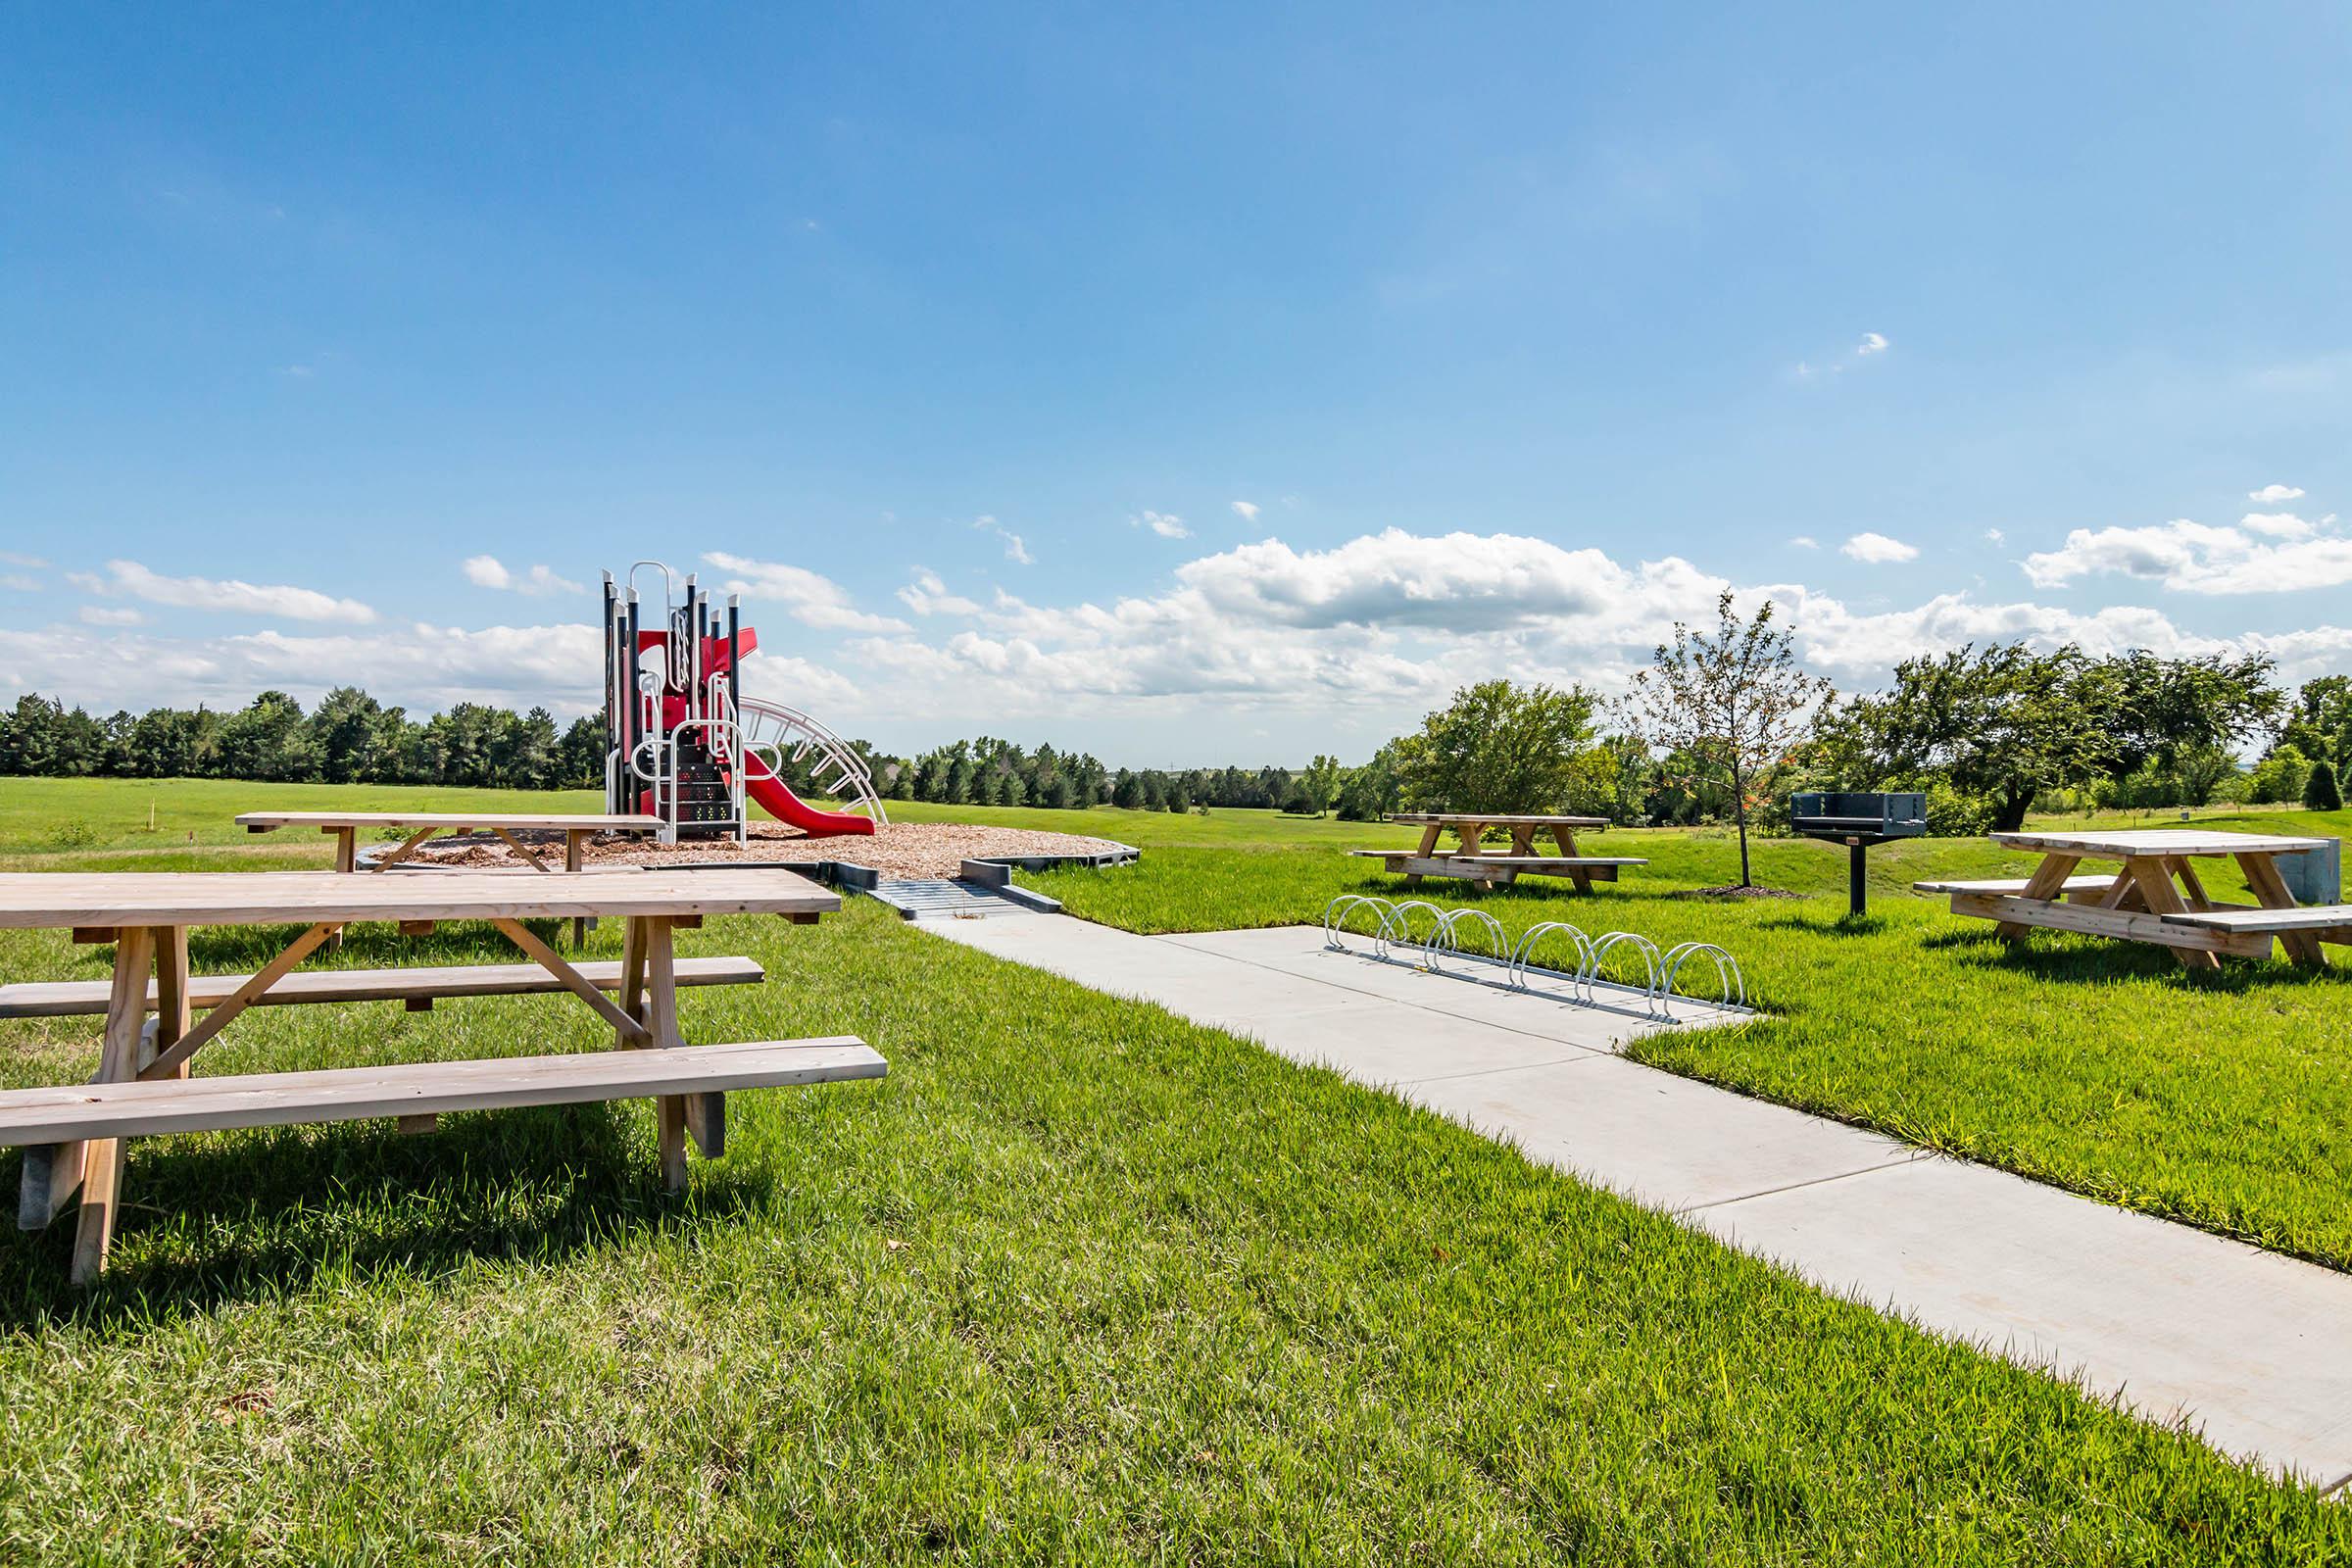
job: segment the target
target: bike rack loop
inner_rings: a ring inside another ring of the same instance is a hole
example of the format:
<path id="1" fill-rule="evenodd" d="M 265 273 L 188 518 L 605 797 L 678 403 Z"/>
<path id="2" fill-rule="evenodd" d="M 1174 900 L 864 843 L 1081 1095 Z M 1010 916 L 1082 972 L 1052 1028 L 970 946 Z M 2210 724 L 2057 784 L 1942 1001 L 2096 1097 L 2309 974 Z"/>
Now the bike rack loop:
<path id="1" fill-rule="evenodd" d="M 1660 1004 L 1667 1006 L 1676 996 L 1676 980 L 1683 966 L 1691 958 L 1703 956 L 1711 959 L 1715 967 L 1720 994 L 1718 1005 L 1744 1008 L 1746 1004 L 1743 976 L 1736 958 L 1726 950 L 1718 945 L 1693 941 L 1681 944 L 1665 954 L 1665 972 L 1661 988 Z"/>
<path id="2" fill-rule="evenodd" d="M 1591 983 L 1595 963 L 1592 941 L 1578 927 L 1568 922 L 1554 921 L 1538 924 L 1526 932 L 1512 957 L 1512 984 L 1518 989 L 1529 992 L 1528 976 L 1532 973 L 1543 973 L 1571 981 L 1571 1000 L 1587 1000 L 1591 993 Z M 1540 942 L 1556 933 L 1563 934 L 1573 944 L 1577 966 L 1572 970 L 1551 969 L 1533 963 L 1533 957 Z"/>
<path id="3" fill-rule="evenodd" d="M 1347 934 L 1346 919 L 1357 906 L 1374 909 L 1380 923 L 1375 932 L 1370 934 L 1377 942 L 1380 931 L 1386 930 L 1389 914 L 1394 910 L 1394 904 L 1388 900 L 1368 895 L 1342 895 L 1327 906 L 1323 922 L 1327 948 L 1343 952 L 1351 951 L 1341 938 Z"/>

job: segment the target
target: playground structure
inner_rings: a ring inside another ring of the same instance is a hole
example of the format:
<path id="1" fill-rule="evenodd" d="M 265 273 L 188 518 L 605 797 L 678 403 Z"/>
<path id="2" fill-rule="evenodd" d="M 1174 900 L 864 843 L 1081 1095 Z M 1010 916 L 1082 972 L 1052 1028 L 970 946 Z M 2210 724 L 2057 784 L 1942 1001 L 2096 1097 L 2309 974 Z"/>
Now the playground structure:
<path id="1" fill-rule="evenodd" d="M 1586 1006 L 1634 1011 L 1662 1023 L 1684 1022 L 1672 1011 L 1675 1001 L 1698 1001 L 1676 989 L 1685 968 L 1698 962 L 1711 965 L 1720 997 L 1708 1005 L 1710 1016 L 1751 1014 L 1739 962 L 1728 951 L 1712 943 L 1687 942 L 1664 951 L 1639 933 L 1611 932 L 1594 939 L 1568 922 L 1550 921 L 1532 926 L 1514 946 L 1494 916 L 1474 907 L 1444 908 L 1422 900 L 1396 902 L 1368 895 L 1347 894 L 1330 901 L 1323 917 L 1326 948 L 1515 992 L 1543 995 Z M 1641 984 L 1610 980 L 1601 971 L 1611 952 L 1628 951 L 1642 962 Z M 1534 962 L 1540 947 L 1568 948 L 1573 968 L 1558 968 Z M 1369 933 L 1350 932 L 1348 921 L 1360 911 L 1376 924 Z M 1351 935 L 1369 936 L 1370 950 L 1352 949 L 1346 939 Z M 1565 984 L 1565 992 L 1539 990 L 1541 982 Z M 1475 944 L 1464 944 L 1463 929 L 1475 933 Z"/>
<path id="2" fill-rule="evenodd" d="M 757 631 L 741 623 L 739 596 L 729 595 L 722 615 L 690 572 L 681 586 L 666 564 L 640 560 L 622 583 L 604 573 L 607 810 L 656 817 L 660 842 L 731 836 L 740 844 L 748 842 L 750 803 L 812 837 L 873 833 L 888 818 L 865 760 L 837 735 L 800 710 L 741 694 L 741 662 L 758 648 Z M 850 803 L 848 809 L 828 810 L 808 805 L 786 782 L 786 772 L 805 763 L 819 792 Z M 660 619 L 649 628 L 636 579 L 647 568 L 662 574 L 664 595 Z"/>

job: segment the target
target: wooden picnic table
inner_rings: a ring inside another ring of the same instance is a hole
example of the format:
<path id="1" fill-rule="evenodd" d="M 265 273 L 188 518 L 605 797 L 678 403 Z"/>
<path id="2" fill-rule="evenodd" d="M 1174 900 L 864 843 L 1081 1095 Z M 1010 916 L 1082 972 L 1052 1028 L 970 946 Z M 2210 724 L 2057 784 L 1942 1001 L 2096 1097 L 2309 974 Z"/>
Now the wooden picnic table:
<path id="1" fill-rule="evenodd" d="M 497 870 L 451 870 L 428 876 L 378 877 L 318 872 L 0 873 L 0 928 L 72 928 L 76 941 L 115 944 L 98 1073 L 87 1090 L 0 1092 L 0 1143 L 27 1144 L 20 1223 L 37 1229 L 81 1192 L 74 1277 L 86 1281 L 102 1267 L 114 1226 L 123 1154 L 119 1137 L 73 1142 L 57 1099 L 85 1102 L 90 1124 L 174 1130 L 184 1125 L 256 1125 L 396 1113 L 383 1105 L 423 1104 L 437 1110 L 615 1097 L 615 1084 L 658 1097 L 662 1171 L 672 1191 L 684 1186 L 688 1135 L 710 1155 L 723 1145 L 723 1106 L 717 1094 L 676 1089 L 708 1065 L 716 1084 L 804 1082 L 879 1073 L 881 1060 L 857 1041 L 776 1043 L 756 1060 L 740 1046 L 725 1064 L 698 1050 L 603 1067 L 574 1055 L 509 1059 L 486 1087 L 476 1062 L 189 1081 L 188 1059 L 256 1002 L 545 990 L 545 981 L 470 987 L 446 969 L 423 971 L 414 989 L 400 984 L 407 971 L 309 971 L 312 996 L 269 997 L 306 956 L 351 922 L 394 921 L 414 930 L 444 920 L 486 920 L 498 926 L 543 972 L 612 1025 L 616 1045 L 660 1053 L 681 1049 L 673 931 L 717 913 L 774 913 L 805 924 L 840 907 L 838 896 L 795 873 L 771 868 L 522 875 Z M 195 926 L 299 924 L 304 930 L 254 975 L 200 984 L 189 973 L 188 931 Z M 569 963 L 522 922 L 600 915 L 628 921 L 618 975 L 590 977 Z M 74 988 L 51 983 L 18 1011 L 87 1010 L 50 994 Z M 421 1101 L 412 1081 L 438 1073 L 447 1081 Z M 208 1109 L 175 1122 L 168 1112 L 200 1099 Z M 826 1046 L 839 1060 L 788 1053 L 796 1046 Z"/>
<path id="2" fill-rule="evenodd" d="M 1389 872 L 1403 874 L 1408 885 L 1417 885 L 1425 875 L 1470 880 L 1484 887 L 1511 884 L 1519 874 L 1565 876 L 1582 892 L 1589 892 L 1593 880 L 1615 881 L 1620 867 L 1646 864 L 1641 858 L 1585 856 L 1579 852 L 1574 835 L 1579 830 L 1597 831 L 1610 825 L 1604 817 L 1555 814 L 1478 812 L 1388 813 L 1385 821 L 1424 827 L 1421 839 L 1412 851 L 1355 851 L 1355 855 L 1383 859 Z M 1486 854 L 1480 846 L 1490 828 L 1508 833 L 1508 852 Z M 1558 854 L 1541 855 L 1535 846 L 1538 836 L 1549 836 Z M 1450 854 L 1440 851 L 1441 838 L 1449 830 L 1456 836 L 1458 848 Z"/>
<path id="3" fill-rule="evenodd" d="M 2000 832 L 1988 835 L 1993 844 L 2042 855 L 2038 867 L 2027 878 L 1915 882 L 1915 892 L 1948 894 L 1955 913 L 1995 920 L 2001 937 L 2017 943 L 2034 927 L 2084 932 L 2169 947 L 2190 968 L 2218 967 L 2220 956 L 2269 956 L 2275 935 L 2296 964 L 2320 964 L 2322 932 L 2285 913 L 2299 907 L 2276 862 L 2278 857 L 2322 849 L 2330 841 L 2319 838 L 2169 828 L 2165 829 Z M 2193 861 L 2222 858 L 2234 859 L 2258 905 L 2218 904 L 2208 896 Z M 2076 874 L 2083 860 L 2121 862 L 2115 873 Z M 2274 913 L 2251 924 L 2236 918 L 2257 908 Z"/>
<path id="4" fill-rule="evenodd" d="M 361 830 L 413 830 L 403 843 L 386 855 L 374 857 L 368 868 L 381 871 L 411 857 L 425 839 L 437 833 L 486 829 L 499 837 L 537 871 L 553 870 L 516 833 L 560 830 L 565 837 L 564 870 L 577 871 L 582 867 L 581 850 L 586 839 L 600 833 L 656 833 L 662 825 L 660 818 L 642 814 L 522 813 L 514 812 L 299 811 L 258 811 L 239 814 L 234 820 L 255 834 L 289 826 L 316 826 L 337 838 L 335 870 L 358 870 L 357 836 Z"/>
<path id="5" fill-rule="evenodd" d="M 414 830 L 391 852 L 372 858 L 366 869 L 380 872 L 409 858 L 426 839 L 438 833 L 487 829 L 502 840 L 537 872 L 553 870 L 517 834 L 523 832 L 561 831 L 564 838 L 564 870 L 582 870 L 584 842 L 600 833 L 654 833 L 663 825 L 660 818 L 643 814 L 356 811 L 263 811 L 242 813 L 234 819 L 251 833 L 269 832 L 284 826 L 315 826 L 336 837 L 335 869 L 344 873 L 361 870 L 356 838 L 361 830 Z M 583 947 L 593 920 L 573 921 L 573 946 Z"/>

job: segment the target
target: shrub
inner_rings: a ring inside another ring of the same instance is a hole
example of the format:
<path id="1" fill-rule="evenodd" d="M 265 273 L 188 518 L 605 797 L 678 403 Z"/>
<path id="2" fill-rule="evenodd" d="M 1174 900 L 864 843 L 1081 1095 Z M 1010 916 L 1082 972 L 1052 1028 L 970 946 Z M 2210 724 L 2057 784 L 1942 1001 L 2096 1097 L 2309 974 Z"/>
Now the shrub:
<path id="1" fill-rule="evenodd" d="M 2313 765 L 2306 779 L 2301 797 L 2303 806 L 2313 810 L 2335 811 L 2343 808 L 2343 803 L 2333 769 L 2328 761 L 2322 760 Z"/>

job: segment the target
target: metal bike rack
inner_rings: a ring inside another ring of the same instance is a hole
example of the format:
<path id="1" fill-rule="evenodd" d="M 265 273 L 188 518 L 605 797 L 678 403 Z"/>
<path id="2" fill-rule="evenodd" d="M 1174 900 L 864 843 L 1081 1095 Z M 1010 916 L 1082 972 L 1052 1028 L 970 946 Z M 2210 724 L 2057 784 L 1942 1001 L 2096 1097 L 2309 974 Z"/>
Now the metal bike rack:
<path id="1" fill-rule="evenodd" d="M 1467 906 L 1446 909 L 1424 900 L 1393 901 L 1367 894 L 1343 894 L 1328 902 L 1322 922 L 1327 950 L 1589 1006 L 1626 1008 L 1602 994 L 1638 999 L 1642 1015 L 1663 1023 L 1685 1022 L 1672 1011 L 1675 1000 L 1701 1004 L 1718 1012 L 1752 1013 L 1737 958 L 1720 945 L 1690 940 L 1663 952 L 1643 934 L 1620 931 L 1593 938 L 1567 921 L 1550 921 L 1530 927 L 1514 946 L 1498 920 L 1486 910 Z M 1713 965 L 1719 1000 L 1711 1002 L 1677 990 L 1684 970 L 1697 959 Z M 1644 969 L 1640 984 L 1610 979 L 1601 972 L 1608 956 L 1623 949 L 1640 956 Z M 1536 963 L 1539 950 L 1547 945 L 1556 950 L 1564 941 L 1572 954 L 1572 969 Z M 1349 930 L 1348 921 L 1366 911 L 1375 923 L 1372 931 Z M 1537 989 L 1538 980 L 1566 983 L 1566 995 Z M 1369 938 L 1370 949 L 1349 945 L 1349 937 Z M 1498 979 L 1486 979 L 1478 969 L 1499 970 Z"/>

